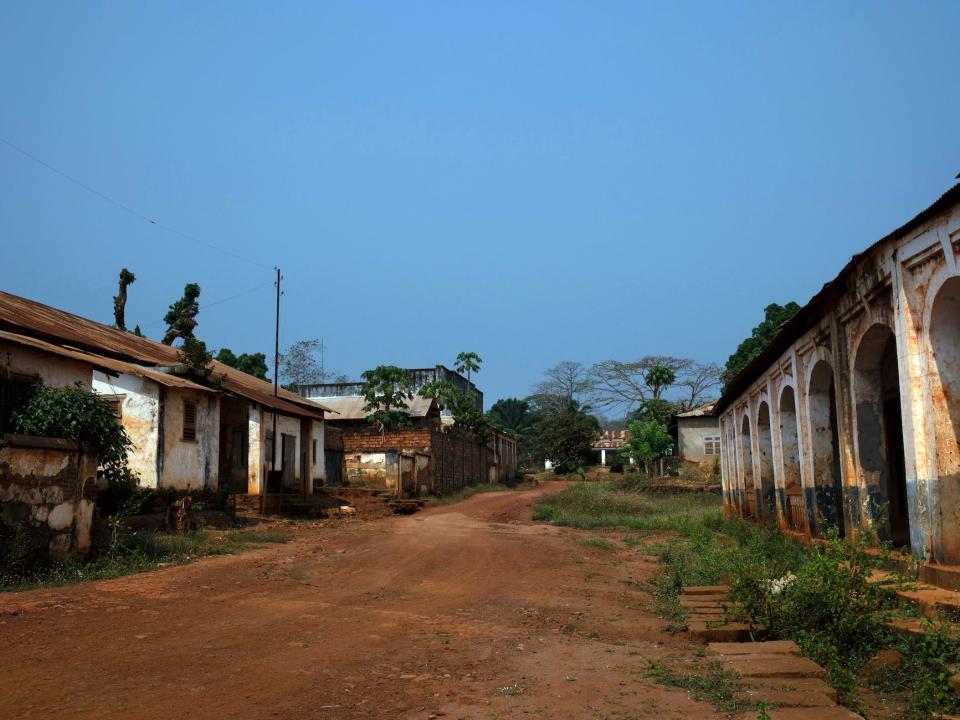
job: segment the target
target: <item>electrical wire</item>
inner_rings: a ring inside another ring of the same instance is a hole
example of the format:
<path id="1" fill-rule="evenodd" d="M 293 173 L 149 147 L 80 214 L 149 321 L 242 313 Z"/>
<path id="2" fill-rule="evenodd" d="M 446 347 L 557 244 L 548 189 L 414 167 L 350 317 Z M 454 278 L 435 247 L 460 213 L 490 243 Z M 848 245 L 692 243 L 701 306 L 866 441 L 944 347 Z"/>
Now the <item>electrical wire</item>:
<path id="1" fill-rule="evenodd" d="M 273 281 L 269 281 L 240 292 L 236 294 L 222 299 L 200 305 L 202 310 L 206 310 L 210 308 L 233 300 L 260 290 L 266 287 L 275 285 Z M 164 319 L 141 325 L 142 328 L 148 328 L 165 323 Z"/>
<path id="2" fill-rule="evenodd" d="M 0 136 L 1 142 L 22 155 L 32 160 L 47 169 L 110 204 L 156 227 L 188 240 L 225 254 L 239 260 L 261 268 L 272 269 L 272 267 L 181 231 L 152 218 L 79 180 L 29 152 L 23 148 Z"/>

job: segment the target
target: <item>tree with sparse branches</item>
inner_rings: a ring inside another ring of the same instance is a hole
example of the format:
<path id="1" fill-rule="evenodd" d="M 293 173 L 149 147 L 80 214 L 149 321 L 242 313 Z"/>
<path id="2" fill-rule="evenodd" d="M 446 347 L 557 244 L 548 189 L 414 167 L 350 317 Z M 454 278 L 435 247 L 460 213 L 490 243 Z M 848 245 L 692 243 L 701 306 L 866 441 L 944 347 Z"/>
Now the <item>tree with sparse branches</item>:
<path id="1" fill-rule="evenodd" d="M 300 386 L 324 382 L 328 374 L 321 366 L 318 356 L 321 348 L 321 341 L 317 339 L 308 339 L 295 342 L 289 346 L 281 353 L 279 367 L 281 381 L 285 381 L 285 387 L 299 388 Z"/>
<path id="2" fill-rule="evenodd" d="M 554 413 L 559 412 L 575 403 L 582 404 L 591 391 L 591 384 L 587 368 L 577 361 L 563 361 L 545 371 L 545 379 L 536 385 L 534 394 L 529 398 L 539 410 L 546 413 Z"/>
<path id="3" fill-rule="evenodd" d="M 114 307 L 115 325 L 119 330 L 126 331 L 125 318 L 125 307 L 127 300 L 127 287 L 135 282 L 135 275 L 126 268 L 124 268 L 120 271 L 119 278 L 119 286 L 118 293 L 113 299 Z"/>
<path id="4" fill-rule="evenodd" d="M 612 359 L 597 363 L 589 370 L 593 401 L 597 407 L 634 409 L 645 403 L 667 401 L 672 403 L 676 412 L 687 411 L 708 401 L 720 384 L 720 370 L 717 365 L 697 363 L 691 359 L 668 356 L 646 356 L 638 360 L 626 362 Z"/>

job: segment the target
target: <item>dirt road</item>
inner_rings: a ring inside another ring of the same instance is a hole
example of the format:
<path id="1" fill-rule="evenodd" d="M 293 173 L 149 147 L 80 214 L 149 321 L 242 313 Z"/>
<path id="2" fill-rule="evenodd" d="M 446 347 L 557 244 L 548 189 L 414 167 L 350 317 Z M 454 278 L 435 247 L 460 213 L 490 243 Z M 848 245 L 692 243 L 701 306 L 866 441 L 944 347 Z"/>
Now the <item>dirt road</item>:
<path id="1" fill-rule="evenodd" d="M 642 608 L 643 590 L 625 581 L 646 578 L 655 568 L 626 547 L 614 552 L 582 544 L 584 533 L 530 522 L 533 498 L 554 488 L 547 486 L 532 491 L 484 494 L 456 505 L 431 509 L 413 516 L 302 531 L 291 544 L 110 581 L 0 596 L 0 718 L 453 718 L 714 718 L 711 706 L 688 699 L 684 690 L 659 686 L 645 674 L 647 660 L 692 650 L 685 640 L 660 631 L 665 622 Z"/>

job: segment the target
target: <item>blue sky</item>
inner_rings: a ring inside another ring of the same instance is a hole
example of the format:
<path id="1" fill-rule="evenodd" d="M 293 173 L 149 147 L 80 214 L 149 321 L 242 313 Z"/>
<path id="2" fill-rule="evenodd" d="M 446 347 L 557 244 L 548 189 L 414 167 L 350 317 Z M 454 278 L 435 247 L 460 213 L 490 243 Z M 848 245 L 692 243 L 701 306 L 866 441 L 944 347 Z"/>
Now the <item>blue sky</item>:
<path id="1" fill-rule="evenodd" d="M 126 317 L 156 339 L 164 332 L 161 317 L 187 281 L 201 283 L 201 305 L 243 295 L 201 310 L 197 334 L 213 348 L 273 352 L 271 266 L 284 270 L 283 340 L 324 337 L 328 368 L 352 375 L 380 363 L 425 367 L 474 349 L 486 360 L 478 381 L 488 400 L 527 393 L 545 368 L 561 360 L 633 359 L 646 354 L 672 354 L 722 363 L 771 302 L 806 301 L 853 254 L 908 219 L 947 189 L 960 169 L 960 2 L 698 3 L 679 2 L 275 3 L 94 3 L 33 1 L 0 5 L 0 136 L 158 222 L 255 261 L 241 261 L 144 221 L 85 191 L 0 143 L 0 288 L 108 323 L 119 268 L 136 272 Z"/>

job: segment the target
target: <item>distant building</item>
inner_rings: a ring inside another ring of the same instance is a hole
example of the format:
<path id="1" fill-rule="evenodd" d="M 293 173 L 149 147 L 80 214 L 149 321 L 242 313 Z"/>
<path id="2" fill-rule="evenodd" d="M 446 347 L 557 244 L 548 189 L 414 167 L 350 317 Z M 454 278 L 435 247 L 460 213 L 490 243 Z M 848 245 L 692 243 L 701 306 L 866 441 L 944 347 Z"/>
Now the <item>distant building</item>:
<path id="1" fill-rule="evenodd" d="M 517 440 L 492 428 L 490 437 L 483 443 L 472 434 L 454 427 L 452 417 L 441 415 L 435 400 L 418 396 L 408 403 L 408 424 L 392 430 L 380 431 L 368 422 L 364 397 L 354 395 L 312 398 L 328 409 L 327 422 L 330 428 L 342 433 L 342 450 L 344 465 L 343 483 L 347 485 L 385 489 L 401 499 L 428 494 L 442 495 L 470 485 L 501 482 L 513 477 L 517 470 Z"/>
<path id="2" fill-rule="evenodd" d="M 432 368 L 421 368 L 407 369 L 411 376 L 413 392 L 417 393 L 425 384 L 436 381 L 444 381 L 449 382 L 461 392 L 473 395 L 478 408 L 483 412 L 483 393 L 477 388 L 475 384 L 459 373 L 449 369 L 442 365 L 437 365 Z M 363 381 L 351 381 L 350 382 L 320 383 L 299 386 L 298 391 L 303 397 L 314 399 L 319 398 L 358 396 L 362 395 Z M 443 410 L 440 414 L 449 415 L 449 411 Z"/>
<path id="3" fill-rule="evenodd" d="M 629 430 L 623 429 L 604 429 L 600 438 L 593 445 L 593 451 L 599 454 L 600 466 L 606 466 L 608 457 L 608 451 L 612 454 L 616 453 L 623 445 L 629 435 Z"/>
<path id="4" fill-rule="evenodd" d="M 721 452 L 721 439 L 719 418 L 712 414 L 714 403 L 709 403 L 677 415 L 674 420 L 676 424 L 677 455 L 681 461 L 691 462 L 707 466 L 719 460 Z"/>

